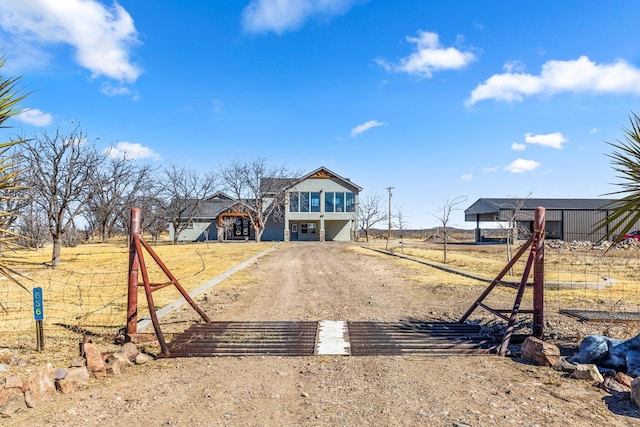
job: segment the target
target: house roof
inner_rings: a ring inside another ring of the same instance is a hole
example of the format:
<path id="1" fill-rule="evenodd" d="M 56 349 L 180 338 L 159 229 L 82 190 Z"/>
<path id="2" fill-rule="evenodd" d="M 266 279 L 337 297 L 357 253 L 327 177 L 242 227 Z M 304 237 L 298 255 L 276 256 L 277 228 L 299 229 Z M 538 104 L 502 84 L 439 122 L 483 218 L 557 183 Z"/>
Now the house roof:
<path id="1" fill-rule="evenodd" d="M 235 212 L 253 208 L 239 201 L 222 197 L 218 198 L 219 197 L 211 197 L 201 201 L 197 209 L 196 213 L 192 215 L 192 211 L 188 209 L 181 217 L 191 217 L 194 219 L 214 219 L 226 211 L 232 210 Z M 195 200 L 191 204 L 190 209 L 192 209 L 196 205 Z M 233 209 L 235 205 L 240 209 Z"/>
<path id="2" fill-rule="evenodd" d="M 201 201 L 195 214 L 193 214 L 193 218 L 216 218 L 219 214 L 223 212 L 232 206 L 235 202 L 234 200 L 213 198 L 214 199 L 208 199 Z"/>
<path id="3" fill-rule="evenodd" d="M 298 181 L 294 178 L 274 178 L 268 177 L 260 179 L 260 190 L 262 194 L 268 194 L 279 193 L 285 190 L 293 185 Z"/>
<path id="4" fill-rule="evenodd" d="M 321 167 L 299 178 L 261 178 L 261 190 L 265 193 L 276 193 L 287 189 L 299 183 L 308 179 L 316 179 L 320 178 L 331 179 L 337 179 L 347 186 L 358 192 L 362 190 L 362 188 L 354 183 L 348 178 L 344 178 L 324 167 Z"/>
<path id="5" fill-rule="evenodd" d="M 233 197 L 230 196 L 225 193 L 219 191 L 204 199 L 207 200 L 234 200 Z"/>
<path id="6" fill-rule="evenodd" d="M 347 186 L 351 187 L 358 192 L 362 190 L 362 188 L 354 183 L 348 178 L 345 178 L 328 169 L 325 167 L 321 167 L 305 175 L 298 179 L 290 185 L 294 185 L 305 180 L 310 179 L 317 179 L 321 178 L 330 179 L 336 179 L 340 181 Z"/>
<path id="7" fill-rule="evenodd" d="M 514 198 L 481 198 L 465 210 L 465 215 L 471 215 L 492 213 L 496 213 L 501 210 L 512 210 L 516 208 L 520 210 L 534 210 L 538 207 L 541 206 L 548 210 L 600 210 L 609 208 L 617 201 L 613 199 L 563 199 L 541 198 L 520 199 Z"/>

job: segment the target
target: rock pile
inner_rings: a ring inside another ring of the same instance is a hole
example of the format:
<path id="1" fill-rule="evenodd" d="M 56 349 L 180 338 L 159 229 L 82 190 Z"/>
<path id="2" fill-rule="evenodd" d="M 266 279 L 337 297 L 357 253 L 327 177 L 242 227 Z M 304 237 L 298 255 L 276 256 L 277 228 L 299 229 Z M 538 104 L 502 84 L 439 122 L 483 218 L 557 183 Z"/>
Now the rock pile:
<path id="1" fill-rule="evenodd" d="M 33 408 L 41 403 L 51 399 L 58 393 L 69 394 L 85 384 L 92 378 L 100 380 L 108 375 L 120 375 L 126 368 L 149 361 L 152 357 L 138 351 L 136 344 L 127 342 L 114 352 L 102 352 L 92 343 L 82 343 L 82 355 L 73 359 L 67 367 L 55 368 L 50 365 L 34 370 L 25 379 L 19 375 L 10 375 L 0 380 L 0 417 L 7 417 L 29 408 Z M 8 371 L 10 366 L 0 363 L 0 371 Z M 17 365 L 21 361 L 16 361 Z"/>
<path id="2" fill-rule="evenodd" d="M 545 239 L 545 246 L 551 249 L 567 251 L 586 250 L 601 250 L 603 251 L 609 249 L 612 245 L 612 241 L 604 241 L 597 243 L 586 241 L 573 241 L 569 242 L 553 239 Z M 618 250 L 622 250 L 636 248 L 640 248 L 640 241 L 637 239 L 626 239 L 617 243 L 610 249 Z"/>
<path id="3" fill-rule="evenodd" d="M 541 366 L 547 366 L 559 371 L 568 372 L 573 378 L 589 381 L 611 394 L 619 398 L 629 400 L 640 408 L 640 377 L 633 378 L 622 372 L 615 372 L 609 369 L 600 369 L 594 364 L 575 364 L 571 363 L 564 358 L 560 356 L 560 349 L 554 345 L 534 337 L 528 337 L 521 346 L 521 357 L 528 362 Z"/>

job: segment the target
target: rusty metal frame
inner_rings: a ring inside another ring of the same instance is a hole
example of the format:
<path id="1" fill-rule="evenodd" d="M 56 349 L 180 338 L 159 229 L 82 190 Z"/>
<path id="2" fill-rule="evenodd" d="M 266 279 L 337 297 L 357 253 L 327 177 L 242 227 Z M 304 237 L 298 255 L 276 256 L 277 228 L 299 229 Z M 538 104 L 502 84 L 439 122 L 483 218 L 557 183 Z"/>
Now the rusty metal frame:
<path id="1" fill-rule="evenodd" d="M 530 238 L 525 242 L 514 256 L 460 319 L 457 323 L 464 323 L 475 310 L 480 307 L 508 322 L 498 353 L 505 357 L 516 322 L 519 313 L 533 314 L 532 328 L 533 336 L 542 339 L 544 326 L 544 244 L 545 210 L 542 206 L 535 209 L 534 232 Z M 482 302 L 497 285 L 515 288 L 517 292 L 512 309 L 496 309 L 488 306 Z M 530 247 L 530 251 L 520 283 L 516 284 L 502 281 L 505 275 Z M 533 286 L 533 310 L 520 310 L 521 301 L 527 286 Z M 528 283 L 529 276 L 533 266 L 533 283 Z M 508 317 L 505 313 L 511 313 Z"/>
<path id="2" fill-rule="evenodd" d="M 202 318 L 206 322 L 212 322 L 205 312 L 197 305 L 160 258 L 142 236 L 141 229 L 141 218 L 140 209 L 134 207 L 131 211 L 131 221 L 129 245 L 130 254 L 129 263 L 128 302 L 126 333 L 130 336 L 137 333 L 138 294 L 138 287 L 144 287 L 148 307 L 154 330 L 164 356 L 169 356 L 169 350 L 160 327 L 153 298 L 152 292 L 163 288 L 167 286 L 174 285 L 181 295 Z M 164 273 L 169 280 L 161 283 L 150 283 L 143 249 L 148 253 Z M 142 282 L 138 281 L 140 272 L 142 276 Z"/>

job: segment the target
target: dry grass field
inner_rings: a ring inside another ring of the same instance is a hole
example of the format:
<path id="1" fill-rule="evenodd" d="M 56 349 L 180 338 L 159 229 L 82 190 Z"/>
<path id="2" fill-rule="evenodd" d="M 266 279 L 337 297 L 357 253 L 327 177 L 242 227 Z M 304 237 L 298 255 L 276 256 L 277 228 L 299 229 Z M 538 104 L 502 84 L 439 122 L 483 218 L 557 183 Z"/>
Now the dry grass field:
<path id="1" fill-rule="evenodd" d="M 587 249 L 565 250 L 545 248 L 545 304 L 554 309 L 604 310 L 610 312 L 621 311 L 640 312 L 640 249 L 635 244 L 625 249 L 613 249 L 607 252 L 600 249 Z M 447 252 L 447 266 L 462 270 L 492 279 L 507 265 L 506 245 L 498 244 L 493 245 L 449 244 Z M 388 250 L 438 264 L 443 264 L 443 244 L 406 240 L 390 242 Z M 416 278 L 425 282 L 458 285 L 477 285 L 479 281 L 454 274 L 448 274 L 436 269 L 425 270 L 415 265 L 411 268 L 416 272 Z M 520 282 L 528 255 L 528 250 L 504 280 Z M 369 242 L 372 246 L 385 249 L 386 241 L 379 240 Z M 516 252 L 517 246 L 512 252 Z"/>
<path id="2" fill-rule="evenodd" d="M 54 349 L 68 345 L 70 340 L 77 342 L 80 330 L 92 334 L 113 337 L 126 323 L 129 250 L 125 242 L 104 244 L 85 244 L 72 248 L 63 248 L 61 267 L 53 269 L 46 265 L 50 259 L 50 248 L 37 251 L 17 251 L 4 254 L 2 261 L 20 274 L 19 280 L 28 290 L 40 286 L 43 292 L 45 324 L 45 349 Z M 186 290 L 190 291 L 216 277 L 257 254 L 276 244 L 270 243 L 204 243 L 179 245 L 159 244 L 151 247 Z M 35 347 L 35 326 L 32 295 L 5 278 L 0 283 L 0 349 L 31 349 Z M 152 293 L 156 308 L 160 308 L 181 297 L 175 286 L 168 286 Z M 151 283 L 164 283 L 168 279 L 146 251 L 143 255 L 146 262 Z M 139 306 L 139 319 L 148 316 L 147 304 L 144 289 L 140 287 L 138 296 Z M 234 276 L 234 281 L 241 281 L 244 273 L 240 272 Z"/>

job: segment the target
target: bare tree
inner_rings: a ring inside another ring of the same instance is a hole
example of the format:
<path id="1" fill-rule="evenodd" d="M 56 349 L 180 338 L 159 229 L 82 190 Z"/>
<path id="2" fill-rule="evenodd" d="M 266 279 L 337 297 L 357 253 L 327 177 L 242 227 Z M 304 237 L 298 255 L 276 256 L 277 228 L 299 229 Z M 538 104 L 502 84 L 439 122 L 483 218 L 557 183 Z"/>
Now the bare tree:
<path id="1" fill-rule="evenodd" d="M 91 183 L 93 195 L 89 201 L 87 212 L 87 216 L 92 217 L 92 221 L 98 228 L 103 242 L 109 242 L 116 224 L 124 218 L 127 223 L 130 210 L 138 199 L 143 196 L 143 190 L 149 190 L 152 170 L 150 165 L 140 165 L 125 157 L 120 158 L 110 158 L 97 173 L 92 176 Z M 149 195 L 148 191 L 144 191 L 144 195 Z M 109 156 L 110 150 L 106 151 Z"/>
<path id="2" fill-rule="evenodd" d="M 446 265 L 447 261 L 447 245 L 449 237 L 448 236 L 448 230 L 450 225 L 451 217 L 452 213 L 456 210 L 458 210 L 458 206 L 463 203 L 467 200 L 467 196 L 459 196 L 452 199 L 448 199 L 444 201 L 443 207 L 435 216 L 439 221 L 443 228 L 443 236 L 444 240 L 443 249 L 443 261 Z"/>
<path id="3" fill-rule="evenodd" d="M 60 263 L 60 253 L 64 235 L 74 226 L 74 221 L 85 208 L 91 197 L 91 182 L 96 172 L 105 159 L 104 155 L 97 152 L 94 145 L 87 141 L 87 137 L 79 125 L 66 132 L 59 127 L 52 132 L 43 131 L 30 141 L 22 152 L 23 159 L 29 165 L 28 174 L 28 182 L 33 191 L 32 203 L 46 213 L 49 230 L 53 244 L 51 266 L 58 267 Z"/>
<path id="4" fill-rule="evenodd" d="M 382 195 L 375 193 L 373 194 L 368 194 L 359 202 L 359 211 L 358 216 L 360 228 L 364 233 L 367 242 L 369 242 L 369 231 L 377 224 L 387 220 L 387 215 L 381 205 L 382 203 Z"/>
<path id="5" fill-rule="evenodd" d="M 228 217 L 223 217 L 221 220 L 219 228 L 219 235 L 222 236 L 221 240 L 226 242 L 229 232 L 233 229 L 235 221 L 234 218 Z"/>
<path id="6" fill-rule="evenodd" d="M 255 240 L 259 242 L 265 229 L 267 221 L 271 218 L 278 220 L 282 216 L 287 188 L 296 181 L 300 174 L 288 171 L 285 167 L 269 166 L 265 159 L 258 159 L 248 162 L 234 161 L 227 166 L 221 168 L 220 175 L 225 189 L 240 202 L 238 206 L 248 218 L 255 232 Z"/>
<path id="7" fill-rule="evenodd" d="M 394 216 L 396 225 L 398 230 L 400 234 L 400 240 L 402 254 L 404 247 L 404 232 L 408 225 L 407 221 L 407 217 L 402 213 L 402 208 L 398 207 Z"/>
<path id="8" fill-rule="evenodd" d="M 530 192 L 523 198 L 515 198 L 513 205 L 511 208 L 509 217 L 507 220 L 507 237 L 506 242 L 507 254 L 507 262 L 510 262 L 512 257 L 513 246 L 518 239 L 520 233 L 520 229 L 518 226 L 518 220 L 520 217 L 520 213 L 524 207 L 527 201 L 531 196 L 532 192 Z M 512 274 L 512 269 L 509 273 Z"/>
<path id="9" fill-rule="evenodd" d="M 216 176 L 212 174 L 203 175 L 197 172 L 175 164 L 172 164 L 164 169 L 164 179 L 161 180 L 161 197 L 170 201 L 167 210 L 169 224 L 173 226 L 173 244 L 178 243 L 180 233 L 186 229 L 191 225 L 193 220 L 200 212 L 201 207 L 206 195 L 211 194 L 218 184 L 218 180 Z"/>
<path id="10" fill-rule="evenodd" d="M 142 230 L 143 230 L 151 234 L 153 241 L 157 243 L 162 233 L 167 231 L 168 227 L 168 203 L 156 196 L 151 197 L 142 197 L 135 201 L 136 207 L 140 207 L 142 214 Z M 125 230 L 128 235 L 130 224 L 129 225 L 130 215 L 127 216 Z M 152 187 L 150 194 L 156 194 Z"/>
<path id="11" fill-rule="evenodd" d="M 19 234 L 25 237 L 20 239 L 20 244 L 26 247 L 36 249 L 36 250 L 44 247 L 50 240 L 51 236 L 49 232 L 46 215 L 39 209 L 34 209 L 33 204 L 30 204 L 28 209 L 24 210 L 18 226 Z"/>

